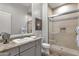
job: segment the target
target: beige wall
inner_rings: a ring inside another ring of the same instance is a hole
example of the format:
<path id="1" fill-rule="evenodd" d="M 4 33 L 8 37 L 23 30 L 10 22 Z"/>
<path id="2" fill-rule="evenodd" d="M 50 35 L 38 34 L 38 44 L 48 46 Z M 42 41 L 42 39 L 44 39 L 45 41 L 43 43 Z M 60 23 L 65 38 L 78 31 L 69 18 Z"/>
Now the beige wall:
<path id="1" fill-rule="evenodd" d="M 52 24 L 49 22 L 50 28 L 49 28 L 49 32 L 51 33 L 49 34 L 49 41 L 50 43 L 53 43 L 58 45 L 65 46 L 65 47 L 73 48 L 73 49 L 78 49 L 78 47 L 77 47 L 77 43 L 76 43 L 76 32 L 75 32 L 75 29 L 78 24 L 77 20 L 78 21 L 78 19 L 69 19 L 69 20 L 64 20 L 65 18 L 68 18 L 71 17 L 71 16 L 74 17 L 74 15 L 79 15 L 76 13 L 72 15 L 71 13 L 70 15 L 66 15 L 66 16 L 61 16 L 57 18 L 54 18 L 55 21 L 56 19 L 59 20 L 59 21 L 52 22 Z M 78 4 L 74 4 L 73 2 L 72 4 L 67 4 L 67 5 L 62 6 L 54 10 L 53 12 L 54 14 L 59 14 L 67 11 L 70 11 L 70 10 L 78 9 Z M 61 28 L 67 28 L 65 30 L 61 30 Z M 63 21 L 60 21 L 61 19 L 63 19 Z M 50 29 L 52 29 L 50 30 Z M 52 30 L 52 31 L 51 31 Z"/>
<path id="2" fill-rule="evenodd" d="M 55 14 L 59 14 L 65 12 L 76 9 L 78 9 L 78 4 L 76 3 L 69 3 L 71 4 L 67 4 L 58 8 L 55 9 L 53 13 Z"/>
<path id="3" fill-rule="evenodd" d="M 53 11 L 49 6 L 48 8 L 48 16 L 49 16 L 53 15 Z"/>
<path id="4" fill-rule="evenodd" d="M 78 27 L 79 25 L 79 18 L 78 20 Z M 79 10 L 79 2 L 77 7 L 78 7 Z M 79 13 L 78 14 L 79 16 Z"/>

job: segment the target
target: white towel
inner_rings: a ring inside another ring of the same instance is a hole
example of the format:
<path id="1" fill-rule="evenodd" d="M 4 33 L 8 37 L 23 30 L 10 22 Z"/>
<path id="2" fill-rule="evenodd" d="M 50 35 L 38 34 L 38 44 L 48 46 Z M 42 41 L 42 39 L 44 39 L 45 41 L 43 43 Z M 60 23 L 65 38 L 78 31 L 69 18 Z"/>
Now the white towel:
<path id="1" fill-rule="evenodd" d="M 79 25 L 76 29 L 77 34 L 79 34 Z"/>
<path id="2" fill-rule="evenodd" d="M 79 46 L 79 26 L 77 27 L 76 27 L 77 39 L 76 37 L 77 43 L 78 48 Z"/>
<path id="3" fill-rule="evenodd" d="M 79 33 L 77 36 L 77 45 L 79 48 Z"/>

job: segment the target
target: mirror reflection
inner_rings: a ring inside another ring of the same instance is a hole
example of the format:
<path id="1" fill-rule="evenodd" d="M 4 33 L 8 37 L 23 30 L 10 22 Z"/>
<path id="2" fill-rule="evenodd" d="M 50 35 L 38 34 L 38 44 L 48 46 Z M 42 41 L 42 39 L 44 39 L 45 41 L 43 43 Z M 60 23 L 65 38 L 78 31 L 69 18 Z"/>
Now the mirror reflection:
<path id="1" fill-rule="evenodd" d="M 32 10 L 32 4 L 30 3 L 0 3 L 0 33 L 3 32 L 9 33 L 12 34 L 18 34 L 31 33 L 32 31 L 32 13 L 31 8 Z M 6 21 L 5 22 L 5 20 L 6 20 Z M 27 28 L 28 28 L 28 29 L 27 30 Z M 4 29 L 4 30 L 3 31 L 3 29 Z"/>

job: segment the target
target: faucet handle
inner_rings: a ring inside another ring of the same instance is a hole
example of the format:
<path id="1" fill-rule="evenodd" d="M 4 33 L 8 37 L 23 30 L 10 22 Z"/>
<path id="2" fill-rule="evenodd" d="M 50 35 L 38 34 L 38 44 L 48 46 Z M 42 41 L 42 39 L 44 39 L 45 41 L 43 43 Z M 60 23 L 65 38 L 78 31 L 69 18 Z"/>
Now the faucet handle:
<path id="1" fill-rule="evenodd" d="M 9 39 L 10 38 L 10 34 L 6 33 L 7 32 L 2 32 L 1 35 L 3 39 Z"/>
<path id="2" fill-rule="evenodd" d="M 1 34 L 3 41 L 4 44 L 7 44 L 9 40 L 10 36 L 11 35 L 5 32 L 2 32 Z"/>

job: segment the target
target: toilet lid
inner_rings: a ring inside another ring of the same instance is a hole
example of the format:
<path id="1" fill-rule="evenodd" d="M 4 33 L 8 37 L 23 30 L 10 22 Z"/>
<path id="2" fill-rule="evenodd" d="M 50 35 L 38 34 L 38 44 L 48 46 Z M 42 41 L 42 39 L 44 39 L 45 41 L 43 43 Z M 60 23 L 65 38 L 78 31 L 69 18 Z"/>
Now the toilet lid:
<path id="1" fill-rule="evenodd" d="M 45 48 L 50 48 L 50 44 L 46 43 L 42 43 L 42 47 Z"/>

